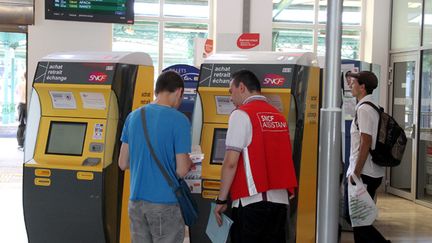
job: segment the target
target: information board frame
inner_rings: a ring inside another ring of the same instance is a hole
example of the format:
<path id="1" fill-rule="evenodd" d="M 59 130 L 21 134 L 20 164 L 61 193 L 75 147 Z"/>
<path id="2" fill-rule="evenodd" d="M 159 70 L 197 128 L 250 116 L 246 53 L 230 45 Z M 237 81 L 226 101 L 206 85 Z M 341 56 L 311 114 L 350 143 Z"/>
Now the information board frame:
<path id="1" fill-rule="evenodd" d="M 77 21 L 92 22 L 109 23 L 132 24 L 134 23 L 134 4 L 135 0 L 123 0 L 124 3 L 115 2 L 111 0 L 91 1 L 69 0 L 45 0 L 45 19 L 56 20 Z"/>

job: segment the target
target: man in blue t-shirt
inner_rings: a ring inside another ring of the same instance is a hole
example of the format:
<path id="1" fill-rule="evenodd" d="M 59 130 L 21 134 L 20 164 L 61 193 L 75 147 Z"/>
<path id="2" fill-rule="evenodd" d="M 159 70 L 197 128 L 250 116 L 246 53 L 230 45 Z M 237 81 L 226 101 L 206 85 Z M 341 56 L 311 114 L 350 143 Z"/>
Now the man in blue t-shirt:
<path id="1" fill-rule="evenodd" d="M 167 171 L 171 178 L 182 177 L 190 170 L 192 163 L 188 155 L 191 151 L 191 125 L 186 116 L 177 110 L 181 103 L 184 89 L 184 84 L 182 79 L 176 72 L 168 71 L 161 74 L 157 79 L 155 91 L 156 99 L 153 103 L 142 107 L 130 113 L 125 122 L 121 138 L 122 143 L 119 158 L 119 167 L 123 170 L 130 169 L 130 192 L 129 211 L 131 238 L 133 243 L 144 242 L 162 243 L 183 242 L 185 226 L 177 200 L 174 194 L 149 151 L 145 138 L 141 116 L 141 109 L 145 108 L 146 120 L 150 141 L 155 151 L 156 155 Z"/>

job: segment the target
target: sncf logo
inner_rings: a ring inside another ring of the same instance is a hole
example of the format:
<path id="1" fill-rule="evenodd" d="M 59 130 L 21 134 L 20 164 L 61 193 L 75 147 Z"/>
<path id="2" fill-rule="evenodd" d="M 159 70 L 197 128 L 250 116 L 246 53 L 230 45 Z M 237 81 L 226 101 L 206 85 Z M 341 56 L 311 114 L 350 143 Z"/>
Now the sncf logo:
<path id="1" fill-rule="evenodd" d="M 263 85 L 264 86 L 270 87 L 275 86 L 283 86 L 283 85 L 285 82 L 285 77 L 275 74 L 266 74 L 264 78 Z"/>
<path id="2" fill-rule="evenodd" d="M 108 75 L 102 72 L 92 72 L 89 77 L 89 82 L 95 82 L 102 83 L 106 81 L 108 76 Z"/>

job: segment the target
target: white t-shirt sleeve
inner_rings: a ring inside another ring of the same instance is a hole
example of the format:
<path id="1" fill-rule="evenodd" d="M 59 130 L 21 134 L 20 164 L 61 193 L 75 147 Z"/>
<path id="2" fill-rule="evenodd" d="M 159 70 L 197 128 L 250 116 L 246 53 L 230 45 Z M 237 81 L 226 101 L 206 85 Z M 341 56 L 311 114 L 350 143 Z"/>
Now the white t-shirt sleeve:
<path id="1" fill-rule="evenodd" d="M 377 133 L 378 126 L 379 116 L 376 110 L 373 108 L 367 105 L 362 105 L 358 110 L 358 121 L 359 129 L 360 133 L 364 133 L 372 136 L 372 141 L 371 148 L 373 149 L 375 148 Z"/>
<path id="2" fill-rule="evenodd" d="M 226 139 L 226 150 L 234 150 L 240 152 L 251 143 L 252 131 L 252 125 L 249 116 L 244 111 L 238 110 L 234 110 L 231 114 L 229 118 L 228 129 Z"/>
<path id="3" fill-rule="evenodd" d="M 372 136 L 374 132 L 377 128 L 374 128 L 374 117 L 370 116 L 373 114 L 366 109 L 359 109 L 358 112 L 358 119 L 359 129 L 360 133 L 364 133 Z"/>

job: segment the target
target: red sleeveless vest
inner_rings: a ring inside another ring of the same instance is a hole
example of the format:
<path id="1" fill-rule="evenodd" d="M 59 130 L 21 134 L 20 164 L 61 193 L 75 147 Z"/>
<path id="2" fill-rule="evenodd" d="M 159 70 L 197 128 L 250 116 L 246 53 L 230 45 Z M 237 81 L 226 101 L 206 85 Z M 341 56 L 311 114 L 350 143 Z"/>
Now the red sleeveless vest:
<path id="1" fill-rule="evenodd" d="M 254 100 L 237 108 L 247 113 L 252 123 L 252 140 L 250 145 L 241 152 L 235 176 L 230 191 L 231 199 L 234 200 L 270 190 L 275 189 L 288 189 L 292 194 L 297 186 L 297 182 L 292 157 L 292 151 L 289 134 L 288 123 L 282 114 L 274 107 L 265 101 L 259 100 Z"/>

